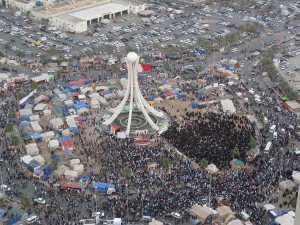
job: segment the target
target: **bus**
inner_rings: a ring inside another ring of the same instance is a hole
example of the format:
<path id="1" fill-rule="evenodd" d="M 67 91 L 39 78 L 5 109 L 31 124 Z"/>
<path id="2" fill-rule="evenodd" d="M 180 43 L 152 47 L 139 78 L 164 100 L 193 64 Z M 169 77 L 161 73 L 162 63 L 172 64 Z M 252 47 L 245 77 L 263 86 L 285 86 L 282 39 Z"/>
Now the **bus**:
<path id="1" fill-rule="evenodd" d="M 270 148 L 271 150 L 272 142 L 268 142 L 264 150 L 265 155 L 266 154 L 269 154 Z"/>

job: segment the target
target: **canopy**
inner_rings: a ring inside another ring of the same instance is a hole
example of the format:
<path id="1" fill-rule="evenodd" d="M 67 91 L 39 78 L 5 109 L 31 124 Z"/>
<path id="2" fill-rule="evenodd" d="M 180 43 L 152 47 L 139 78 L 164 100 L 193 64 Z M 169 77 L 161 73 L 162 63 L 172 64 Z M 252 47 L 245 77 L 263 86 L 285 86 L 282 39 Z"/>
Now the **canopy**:
<path id="1" fill-rule="evenodd" d="M 296 171 L 293 171 L 293 175 L 292 176 L 293 180 L 295 183 L 300 184 L 300 172 Z"/>
<path id="2" fill-rule="evenodd" d="M 80 164 L 80 159 L 71 159 L 70 162 L 70 167 L 73 168 L 74 168 L 74 165 Z"/>
<path id="3" fill-rule="evenodd" d="M 51 120 L 50 121 L 50 125 L 55 129 L 57 129 L 63 126 L 64 123 L 63 122 L 61 118 L 55 118 Z"/>
<path id="4" fill-rule="evenodd" d="M 79 103 L 73 105 L 75 106 L 73 106 L 75 110 L 77 110 L 82 108 L 86 108 L 89 106 L 87 104 L 83 102 L 79 102 Z"/>
<path id="5" fill-rule="evenodd" d="M 156 220 L 149 222 L 149 225 L 163 225 L 163 222 Z"/>
<path id="6" fill-rule="evenodd" d="M 215 164 L 209 164 L 206 168 L 206 170 L 210 173 L 217 173 L 219 171 Z"/>
<path id="7" fill-rule="evenodd" d="M 43 110 L 44 117 L 45 116 L 50 116 L 51 114 L 51 110 Z"/>
<path id="8" fill-rule="evenodd" d="M 171 91 L 172 90 L 172 86 L 168 84 L 165 84 L 161 86 L 160 85 L 159 90 L 164 91 Z"/>
<path id="9" fill-rule="evenodd" d="M 190 213 L 192 216 L 196 216 L 201 222 L 201 223 L 205 223 L 207 219 L 211 214 L 212 216 L 211 210 L 210 212 L 209 208 L 205 208 L 197 204 L 195 205 L 191 208 Z"/>
<path id="10" fill-rule="evenodd" d="M 41 95 L 37 97 L 34 99 L 34 104 L 37 104 L 43 100 L 46 96 L 45 95 Z"/>
<path id="11" fill-rule="evenodd" d="M 62 149 L 65 150 L 73 150 L 75 148 L 75 144 L 73 140 L 67 140 L 69 141 L 65 141 L 61 142 Z"/>
<path id="12" fill-rule="evenodd" d="M 270 211 L 276 209 L 276 207 L 274 205 L 270 204 L 265 204 L 264 207 L 267 211 Z"/>
<path id="13" fill-rule="evenodd" d="M 76 121 L 74 117 L 70 116 L 68 116 L 67 118 L 66 116 L 66 121 L 68 126 L 71 127 L 77 127 Z"/>
<path id="14" fill-rule="evenodd" d="M 74 165 L 74 171 L 78 172 L 79 175 L 83 174 L 84 170 L 84 168 L 83 164 L 77 164 L 79 165 Z"/>
<path id="15" fill-rule="evenodd" d="M 67 179 L 71 179 L 69 180 L 76 179 L 78 176 L 78 172 L 77 172 L 73 170 L 66 170 L 64 173 L 64 174 L 66 178 Z"/>
<path id="16" fill-rule="evenodd" d="M 63 175 L 65 172 L 65 171 L 69 169 L 67 166 L 63 165 L 62 165 L 59 167 L 58 168 L 55 172 L 55 174 L 59 175 Z"/>
<path id="17" fill-rule="evenodd" d="M 226 224 L 229 225 L 243 225 L 245 224 L 241 221 L 237 219 L 235 220 L 233 220 Z"/>
<path id="18" fill-rule="evenodd" d="M 33 115 L 29 116 L 30 121 L 40 121 L 40 119 L 39 115 Z"/>
<path id="19" fill-rule="evenodd" d="M 81 108 L 77 110 L 77 112 L 80 116 L 81 115 L 85 113 L 89 113 L 89 110 L 86 108 Z"/>
<path id="20" fill-rule="evenodd" d="M 94 100 L 96 100 L 100 98 L 100 95 L 97 93 L 92 93 L 89 95 L 89 99 L 90 98 Z"/>
<path id="21" fill-rule="evenodd" d="M 69 129 L 66 129 L 62 131 L 62 135 L 65 136 L 69 136 L 70 134 L 70 133 Z"/>
<path id="22" fill-rule="evenodd" d="M 39 154 L 39 150 L 36 143 L 32 143 L 25 146 L 25 147 L 28 155 L 33 156 L 37 155 Z"/>
<path id="23" fill-rule="evenodd" d="M 48 141 L 54 138 L 55 137 L 55 133 L 53 131 L 49 131 L 49 132 L 42 133 L 41 135 L 43 140 Z"/>
<path id="24" fill-rule="evenodd" d="M 221 104 L 222 106 L 223 112 L 236 113 L 236 109 L 232 101 L 233 100 L 228 99 L 224 99 L 226 100 L 221 100 Z"/>
<path id="25" fill-rule="evenodd" d="M 289 214 L 285 214 L 281 216 L 280 216 L 275 219 L 275 222 L 280 225 L 290 225 L 294 224 L 294 218 L 292 218 Z"/>
<path id="26" fill-rule="evenodd" d="M 39 133 L 43 132 L 42 131 L 42 127 L 39 125 L 38 121 L 34 121 L 30 123 L 32 128 L 34 132 Z"/>
<path id="27" fill-rule="evenodd" d="M 28 116 L 32 115 L 32 109 L 20 109 L 19 114 L 20 112 L 20 116 Z"/>
<path id="28" fill-rule="evenodd" d="M 71 100 L 67 100 L 64 102 L 67 107 L 70 107 L 74 105 L 74 102 Z"/>
<path id="29" fill-rule="evenodd" d="M 24 156 L 20 158 L 22 162 L 25 162 L 23 163 L 27 164 L 34 159 L 29 155 L 25 155 L 27 156 Z"/>
<path id="30" fill-rule="evenodd" d="M 292 182 L 294 181 L 288 180 L 286 180 L 279 183 L 279 188 L 284 191 L 288 190 L 290 191 L 294 190 L 297 186 L 296 183 Z"/>
<path id="31" fill-rule="evenodd" d="M 62 187 L 67 188 L 77 189 L 81 189 L 81 188 L 80 184 L 79 184 L 72 182 L 62 182 L 61 185 Z"/>
<path id="32" fill-rule="evenodd" d="M 91 108 L 96 109 L 96 108 L 100 108 L 100 102 L 97 100 L 92 100 L 91 103 Z"/>
<path id="33" fill-rule="evenodd" d="M 122 221 L 122 219 L 120 218 L 114 218 L 113 221 L 113 225 L 121 225 Z"/>
<path id="34" fill-rule="evenodd" d="M 100 182 L 93 182 L 93 187 L 95 190 L 95 192 L 107 193 L 108 188 L 114 188 L 115 190 L 115 185 L 113 184 L 104 183 Z"/>
<path id="35" fill-rule="evenodd" d="M 48 104 L 40 103 L 36 105 L 33 110 L 36 111 L 42 111 L 48 107 L 47 105 Z"/>

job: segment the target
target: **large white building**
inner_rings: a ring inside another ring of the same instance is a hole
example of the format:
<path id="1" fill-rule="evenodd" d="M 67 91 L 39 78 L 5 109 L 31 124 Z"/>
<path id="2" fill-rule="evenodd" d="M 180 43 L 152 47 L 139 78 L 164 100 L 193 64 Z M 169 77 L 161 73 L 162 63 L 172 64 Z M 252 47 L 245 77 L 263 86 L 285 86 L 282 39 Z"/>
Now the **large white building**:
<path id="1" fill-rule="evenodd" d="M 50 25 L 60 29 L 72 32 L 79 33 L 87 31 L 89 25 L 93 23 L 100 22 L 104 19 L 113 19 L 124 14 L 136 14 L 141 11 L 145 11 L 145 6 L 143 2 L 138 1 L 118 0 L 73 0 L 56 2 L 56 0 L 0 0 L 8 7 L 18 9 L 24 12 L 30 11 L 32 17 L 36 19 L 37 21 L 48 20 Z M 37 6 L 37 2 L 42 5 L 44 6 Z"/>

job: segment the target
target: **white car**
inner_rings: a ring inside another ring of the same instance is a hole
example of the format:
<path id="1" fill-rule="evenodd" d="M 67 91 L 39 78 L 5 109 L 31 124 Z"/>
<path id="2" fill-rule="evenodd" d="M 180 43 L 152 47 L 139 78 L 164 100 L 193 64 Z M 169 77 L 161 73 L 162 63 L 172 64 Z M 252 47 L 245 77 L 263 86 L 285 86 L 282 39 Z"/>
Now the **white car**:
<path id="1" fill-rule="evenodd" d="M 45 205 L 46 204 L 46 200 L 45 200 L 42 198 L 35 198 L 34 201 L 35 202 L 39 204 L 41 204 Z"/>
<path id="2" fill-rule="evenodd" d="M 261 104 L 262 103 L 260 99 L 258 98 L 254 98 L 254 100 L 257 104 Z"/>
<path id="3" fill-rule="evenodd" d="M 181 214 L 174 212 L 173 213 L 172 211 L 171 216 L 177 219 L 181 219 L 182 218 Z"/>

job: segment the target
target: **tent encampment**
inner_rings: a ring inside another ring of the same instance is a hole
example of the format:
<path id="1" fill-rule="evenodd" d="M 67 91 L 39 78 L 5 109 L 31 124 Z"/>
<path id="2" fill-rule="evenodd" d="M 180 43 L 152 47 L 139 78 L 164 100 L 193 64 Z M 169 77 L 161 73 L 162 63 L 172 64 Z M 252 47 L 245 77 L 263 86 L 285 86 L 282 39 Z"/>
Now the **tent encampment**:
<path id="1" fill-rule="evenodd" d="M 50 140 L 48 143 L 48 147 L 51 149 L 57 149 L 59 146 L 59 142 L 56 140 Z"/>
<path id="2" fill-rule="evenodd" d="M 42 111 L 48 108 L 48 105 L 43 103 L 40 103 L 36 105 L 33 110 L 36 111 Z"/>
<path id="3" fill-rule="evenodd" d="M 66 179 L 71 180 L 75 180 L 78 176 L 78 172 L 77 172 L 73 170 L 65 170 L 64 175 Z"/>
<path id="4" fill-rule="evenodd" d="M 275 219 L 276 224 L 281 225 L 293 225 L 294 223 L 294 218 L 292 217 L 288 214 L 283 214 L 285 215 L 279 216 Z"/>
<path id="5" fill-rule="evenodd" d="M 222 205 L 224 206 L 221 206 L 216 209 L 219 214 L 220 217 L 224 219 L 228 216 L 230 215 L 234 215 L 234 214 L 230 207 L 228 206 Z"/>
<path id="6" fill-rule="evenodd" d="M 39 154 L 39 150 L 36 143 L 31 143 L 29 144 L 28 144 L 25 146 L 27 154 L 31 156 L 34 156 Z"/>
<path id="7" fill-rule="evenodd" d="M 45 116 L 51 116 L 51 110 L 43 110 L 44 117 Z"/>
<path id="8" fill-rule="evenodd" d="M 84 171 L 84 165 L 82 164 L 76 164 L 78 165 L 74 165 L 74 171 L 75 171 L 80 175 L 82 175 Z"/>
<path id="9" fill-rule="evenodd" d="M 48 141 L 54 138 L 55 137 L 55 133 L 52 131 L 48 131 L 50 132 L 46 132 L 41 134 L 42 138 L 44 141 Z"/>
<path id="10" fill-rule="evenodd" d="M 296 182 L 295 184 L 294 182 L 290 180 L 286 180 L 279 183 L 279 188 L 284 191 L 285 191 L 287 190 L 292 191 L 297 188 Z"/>
<path id="11" fill-rule="evenodd" d="M 32 158 L 37 161 L 40 165 L 43 165 L 41 166 L 45 165 L 45 161 L 44 157 L 40 155 L 37 155 Z"/>
<path id="12" fill-rule="evenodd" d="M 97 100 L 91 100 L 91 108 L 96 109 L 96 108 L 100 108 L 100 102 Z"/>

